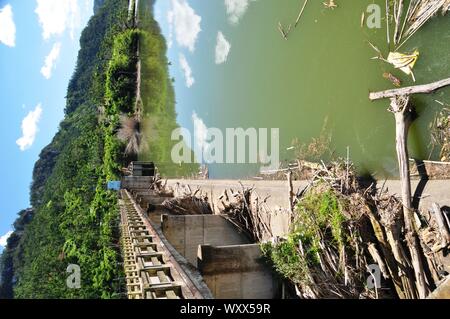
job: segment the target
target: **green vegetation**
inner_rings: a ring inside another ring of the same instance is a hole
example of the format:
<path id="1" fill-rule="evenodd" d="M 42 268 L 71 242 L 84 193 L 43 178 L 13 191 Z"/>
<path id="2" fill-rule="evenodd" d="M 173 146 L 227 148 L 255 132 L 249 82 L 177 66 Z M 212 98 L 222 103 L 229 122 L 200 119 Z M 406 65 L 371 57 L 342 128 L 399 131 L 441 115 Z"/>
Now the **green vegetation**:
<path id="1" fill-rule="evenodd" d="M 15 230 L 1 259 L 0 298 L 121 298 L 121 289 L 119 279 L 123 277 L 119 247 L 119 216 L 116 193 L 106 190 L 107 181 L 120 179 L 120 169 L 138 156 L 128 153 L 129 144 L 141 144 L 141 122 L 152 128 L 145 131 L 145 159 L 164 164 L 170 162 L 171 132 L 177 127 L 176 120 L 174 89 L 168 74 L 165 42 L 153 17 L 152 1 L 143 3 L 142 25 L 138 30 L 128 18 L 128 0 L 96 0 L 95 13 L 82 33 L 76 69 L 68 87 L 65 117 L 51 143 L 43 149 L 34 169 L 30 195 L 32 208 L 20 213 L 15 225 Z M 81 289 L 69 289 L 66 284 L 67 275 L 66 270 L 69 264 L 79 265 L 81 272 Z M 171 174 L 186 175 L 196 171 L 197 167 L 187 167 L 172 164 L 166 165 Z M 141 104 L 136 103 L 139 55 L 141 55 L 142 77 L 141 90 L 143 94 Z M 140 150 L 139 146 L 130 149 Z"/>
<path id="2" fill-rule="evenodd" d="M 316 187 L 313 191 L 309 192 L 299 203 L 296 208 L 295 219 L 291 231 L 286 239 L 276 244 L 268 243 L 262 244 L 262 249 L 265 256 L 271 259 L 277 272 L 296 283 L 301 283 L 308 282 L 311 278 L 309 270 L 320 265 L 320 258 L 319 254 L 323 249 L 323 244 L 325 241 L 328 246 L 336 247 L 336 251 L 342 251 L 347 242 L 343 226 L 346 221 L 343 212 L 345 205 L 345 201 L 339 198 L 333 190 L 321 187 Z"/>
<path id="3" fill-rule="evenodd" d="M 111 86 L 112 81 L 105 81 L 111 73 L 109 66 L 115 62 L 116 53 L 120 51 L 118 47 L 131 32 L 127 26 L 127 0 L 107 0 L 90 21 L 80 39 L 81 47 L 78 58 L 77 67 L 68 87 L 66 116 L 52 142 L 42 151 L 34 169 L 31 190 L 32 211 L 20 214 L 15 230 L 2 257 L 2 274 L 1 297 L 32 298 L 117 298 L 119 290 L 117 278 L 121 277 L 120 254 L 118 250 L 119 222 L 116 193 L 106 190 L 106 181 L 119 179 L 119 169 L 122 165 L 123 146 L 115 136 L 119 114 L 114 109 L 108 112 L 109 117 L 98 117 L 109 98 L 107 91 L 118 101 L 128 101 L 133 93 L 120 86 Z M 66 283 L 68 264 L 78 264 L 81 269 L 81 289 L 68 289 Z M 129 82 L 135 80 L 136 74 L 130 74 L 125 80 Z"/>
<path id="4" fill-rule="evenodd" d="M 135 111 L 133 107 L 136 95 L 136 79 L 137 71 L 136 67 L 138 60 L 137 51 L 138 49 L 139 31 L 134 29 L 130 29 L 121 33 L 115 37 L 114 41 L 112 57 L 109 63 L 106 80 L 106 115 L 113 115 L 122 112 L 132 115 Z"/>

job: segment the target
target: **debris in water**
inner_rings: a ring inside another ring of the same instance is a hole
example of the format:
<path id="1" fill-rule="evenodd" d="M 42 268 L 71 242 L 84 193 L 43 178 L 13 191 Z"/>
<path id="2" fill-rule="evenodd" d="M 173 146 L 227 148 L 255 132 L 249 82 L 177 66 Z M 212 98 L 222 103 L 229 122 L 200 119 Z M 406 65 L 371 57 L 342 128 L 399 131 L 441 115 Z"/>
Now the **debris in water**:
<path id="1" fill-rule="evenodd" d="M 305 1 L 299 13 L 295 22 L 295 25 L 293 26 L 297 27 L 298 24 L 303 13 L 308 2 L 308 0 L 305 0 Z"/>
<path id="2" fill-rule="evenodd" d="M 401 86 L 401 80 L 396 77 L 391 73 L 387 72 L 385 72 L 384 74 L 383 72 L 383 77 L 388 80 L 391 81 L 394 86 L 399 87 Z"/>
<path id="3" fill-rule="evenodd" d="M 327 9 L 331 9 L 333 10 L 338 7 L 334 0 L 329 0 L 328 2 L 324 2 L 323 4 Z"/>
<path id="4" fill-rule="evenodd" d="M 415 83 L 415 77 L 413 71 L 412 71 L 416 63 L 419 56 L 419 52 L 416 50 L 411 54 L 404 54 L 397 52 L 390 52 L 386 62 L 388 62 L 394 66 L 395 68 L 399 69 L 408 75 L 411 75 Z"/>

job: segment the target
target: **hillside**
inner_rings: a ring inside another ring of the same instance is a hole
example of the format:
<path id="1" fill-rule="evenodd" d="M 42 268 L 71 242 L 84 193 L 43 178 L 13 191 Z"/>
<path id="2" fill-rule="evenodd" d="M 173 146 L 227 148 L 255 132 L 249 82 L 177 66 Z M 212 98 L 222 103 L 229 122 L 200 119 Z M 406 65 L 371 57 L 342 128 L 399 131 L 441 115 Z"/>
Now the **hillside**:
<path id="1" fill-rule="evenodd" d="M 106 190 L 106 182 L 120 178 L 120 168 L 127 165 L 129 161 L 138 158 L 138 153 L 126 151 L 130 140 L 119 136 L 126 125 L 126 118 L 134 119 L 136 114 L 137 43 L 143 39 L 146 44 L 151 45 L 152 51 L 143 51 L 142 56 L 158 62 L 151 66 L 143 60 L 144 68 L 152 67 L 159 72 L 152 74 L 152 81 L 144 79 L 144 84 L 150 82 L 162 91 L 154 90 L 155 96 L 143 96 L 145 116 L 143 122 L 153 115 L 161 124 L 155 130 L 155 138 L 148 137 L 141 143 L 146 143 L 145 150 L 159 150 L 161 154 L 170 154 L 170 143 L 166 143 L 163 137 L 170 136 L 169 131 L 176 127 L 175 99 L 172 84 L 169 78 L 165 54 L 166 46 L 158 26 L 153 19 L 150 5 L 147 10 L 145 27 L 150 31 L 138 29 L 128 15 L 128 0 L 96 0 L 94 4 L 94 14 L 81 36 L 76 68 L 68 86 L 64 118 L 57 133 L 49 145 L 43 149 L 34 168 L 30 194 L 31 208 L 20 212 L 14 226 L 15 230 L 1 258 L 1 275 L 0 298 L 122 298 L 120 255 L 118 246 L 119 228 L 119 218 L 116 193 Z M 66 283 L 68 264 L 80 265 L 81 272 L 81 289 L 68 289 Z M 146 104 L 160 106 L 157 110 L 149 111 Z M 134 134 L 140 135 L 139 124 Z M 152 156 L 152 160 L 158 160 L 158 156 Z"/>

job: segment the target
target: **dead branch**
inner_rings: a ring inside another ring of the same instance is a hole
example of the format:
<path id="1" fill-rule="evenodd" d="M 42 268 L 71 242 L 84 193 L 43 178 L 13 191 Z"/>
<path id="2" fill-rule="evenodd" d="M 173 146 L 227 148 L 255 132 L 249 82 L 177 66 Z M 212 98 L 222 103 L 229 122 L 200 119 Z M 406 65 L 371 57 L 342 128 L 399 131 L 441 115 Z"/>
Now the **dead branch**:
<path id="1" fill-rule="evenodd" d="M 408 96 L 414 94 L 426 94 L 431 93 L 439 89 L 450 85 L 450 77 L 433 83 L 422 85 L 413 86 L 397 89 L 388 90 L 379 92 L 374 92 L 370 93 L 369 98 L 371 101 L 387 98 L 392 98 L 398 96 Z"/>

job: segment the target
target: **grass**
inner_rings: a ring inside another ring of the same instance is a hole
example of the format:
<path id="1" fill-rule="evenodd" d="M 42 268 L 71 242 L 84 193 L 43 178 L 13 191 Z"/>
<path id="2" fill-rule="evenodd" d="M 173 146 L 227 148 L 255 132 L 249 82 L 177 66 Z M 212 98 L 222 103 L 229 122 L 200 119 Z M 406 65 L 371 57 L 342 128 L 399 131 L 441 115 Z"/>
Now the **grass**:
<path id="1" fill-rule="evenodd" d="M 343 226 L 346 220 L 343 211 L 345 205 L 345 201 L 337 196 L 333 190 L 318 186 L 301 200 L 297 206 L 294 222 L 290 232 L 286 239 L 276 244 L 268 243 L 264 243 L 261 247 L 264 255 L 271 260 L 277 272 L 296 283 L 310 283 L 311 279 L 311 271 L 316 267 L 320 267 L 320 254 L 322 251 L 323 244 L 334 246 L 338 252 L 346 245 L 346 235 Z"/>

